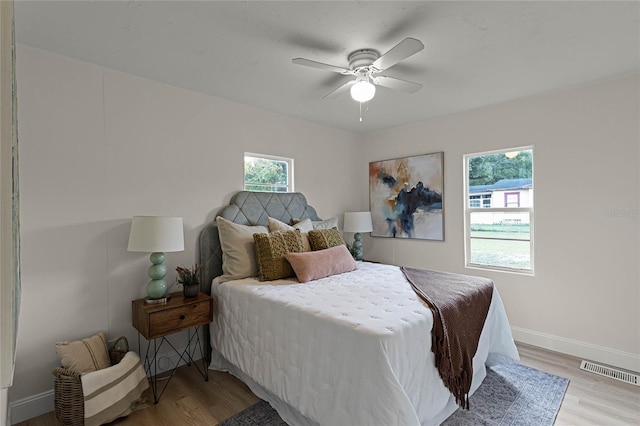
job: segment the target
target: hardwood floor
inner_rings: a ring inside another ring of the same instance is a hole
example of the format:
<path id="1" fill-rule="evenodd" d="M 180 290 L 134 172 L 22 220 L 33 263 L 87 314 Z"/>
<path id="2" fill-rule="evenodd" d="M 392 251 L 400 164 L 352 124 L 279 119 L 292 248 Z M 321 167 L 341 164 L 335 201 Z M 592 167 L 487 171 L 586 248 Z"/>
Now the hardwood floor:
<path id="1" fill-rule="evenodd" d="M 596 426 L 623 425 L 640 425 L 640 387 L 632 385 L 583 371 L 579 369 L 580 359 L 522 344 L 518 344 L 522 364 L 570 379 L 569 386 L 556 421 L 556 426 L 575 425 L 592 425 Z M 209 372 L 209 381 L 205 382 L 193 367 L 180 367 L 176 373 L 159 403 L 133 413 L 126 418 L 116 421 L 111 425 L 147 425 L 151 426 L 198 425 L 213 426 L 259 401 L 243 383 L 228 374 L 214 371 Z M 18 424 L 18 426 L 52 426 L 57 424 L 53 412 Z"/>
<path id="2" fill-rule="evenodd" d="M 580 359 L 522 344 L 517 344 L 521 359 L 521 363 L 562 377 L 569 378 L 570 382 L 555 423 L 556 426 L 575 425 L 592 425 L 596 426 L 623 425 L 640 425 L 640 387 L 580 370 Z"/>

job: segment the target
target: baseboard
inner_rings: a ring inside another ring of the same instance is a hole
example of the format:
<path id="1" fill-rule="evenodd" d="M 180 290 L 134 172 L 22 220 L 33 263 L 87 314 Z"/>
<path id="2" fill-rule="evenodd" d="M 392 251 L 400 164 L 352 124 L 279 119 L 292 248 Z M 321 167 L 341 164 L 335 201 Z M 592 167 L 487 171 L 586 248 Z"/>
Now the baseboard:
<path id="1" fill-rule="evenodd" d="M 582 359 L 594 361 L 634 372 L 640 372 L 640 355 L 621 351 L 587 343 L 569 339 L 512 326 L 512 333 L 515 341 L 574 356 Z"/>
<path id="2" fill-rule="evenodd" d="M 54 411 L 54 390 L 52 389 L 42 393 L 9 403 L 8 412 L 9 424 L 11 425 L 19 423 L 50 412 Z M 158 355 L 158 373 L 162 373 L 173 368 L 174 365 L 185 365 L 184 360 L 181 360 L 179 355 L 175 353 Z M 181 354 L 185 348 L 183 348 L 178 350 Z"/>
<path id="3" fill-rule="evenodd" d="M 41 415 L 45 414 L 54 410 L 54 391 L 52 389 L 42 393 L 9 403 L 9 417 L 11 425 L 19 423 Z"/>

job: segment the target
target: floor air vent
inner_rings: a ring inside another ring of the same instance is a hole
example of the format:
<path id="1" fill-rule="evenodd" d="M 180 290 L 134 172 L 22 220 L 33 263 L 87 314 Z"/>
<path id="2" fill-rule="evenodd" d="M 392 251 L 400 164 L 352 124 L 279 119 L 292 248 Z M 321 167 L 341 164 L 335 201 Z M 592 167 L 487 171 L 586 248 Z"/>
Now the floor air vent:
<path id="1" fill-rule="evenodd" d="M 604 376 L 635 385 L 640 387 L 640 380 L 638 375 L 630 372 L 607 366 L 587 361 L 582 360 L 580 367 L 583 370 L 587 371 Z"/>

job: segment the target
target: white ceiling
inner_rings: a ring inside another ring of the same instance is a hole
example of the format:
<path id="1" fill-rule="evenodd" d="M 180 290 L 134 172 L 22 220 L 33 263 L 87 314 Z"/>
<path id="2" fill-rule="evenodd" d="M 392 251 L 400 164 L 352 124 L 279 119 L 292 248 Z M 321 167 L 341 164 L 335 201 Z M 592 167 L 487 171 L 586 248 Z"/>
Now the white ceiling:
<path id="1" fill-rule="evenodd" d="M 484 2 L 480 1 L 366 2 L 290 1 L 281 2 L 161 1 L 15 1 L 16 42 L 147 78 L 353 132 L 369 132 L 519 98 L 640 71 L 640 2 L 570 1 Z M 360 48 L 374 48 L 384 53 L 407 36 L 422 40 L 426 49 L 390 69 L 386 74 L 424 84 L 420 92 L 410 95 L 381 88 L 363 113 L 364 122 L 359 122 L 358 104 L 347 95 L 331 100 L 321 99 L 345 78 L 338 74 L 292 64 L 291 59 L 300 57 L 348 68 L 347 54 Z"/>

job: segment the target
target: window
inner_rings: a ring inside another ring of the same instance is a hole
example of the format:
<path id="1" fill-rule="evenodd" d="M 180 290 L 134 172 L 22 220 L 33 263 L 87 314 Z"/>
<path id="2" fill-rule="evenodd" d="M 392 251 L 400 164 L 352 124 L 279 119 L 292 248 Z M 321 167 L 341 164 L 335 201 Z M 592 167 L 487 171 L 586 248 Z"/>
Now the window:
<path id="1" fill-rule="evenodd" d="M 491 208 L 491 195 L 489 192 L 488 194 L 472 195 L 469 196 L 469 207 L 474 208 L 481 208 L 479 207 L 487 208 Z"/>
<path id="2" fill-rule="evenodd" d="M 464 155 L 465 182 L 465 266 L 533 274 L 533 211 L 534 207 L 533 188 L 533 147 Z"/>
<path id="3" fill-rule="evenodd" d="M 505 206 L 506 207 L 520 207 L 520 192 L 507 192 L 504 194 Z"/>
<path id="4" fill-rule="evenodd" d="M 293 159 L 263 155 L 259 154 L 245 153 L 244 158 L 244 189 L 252 191 L 279 192 L 293 192 Z"/>

